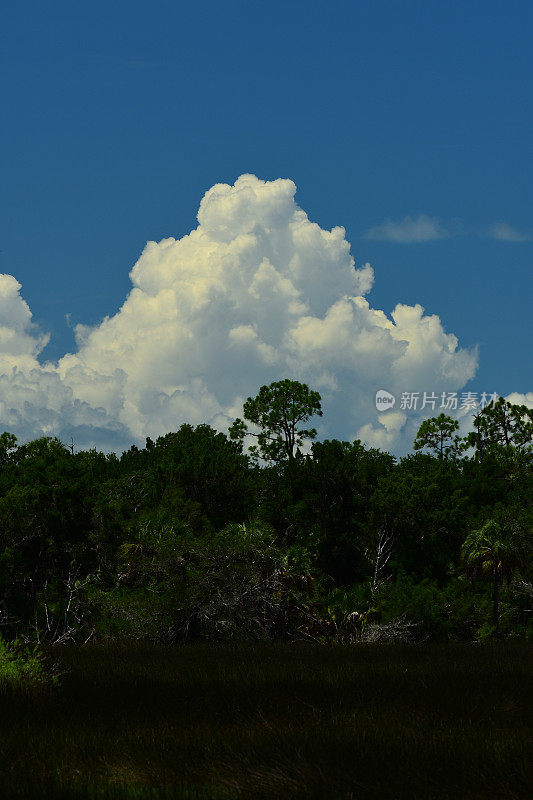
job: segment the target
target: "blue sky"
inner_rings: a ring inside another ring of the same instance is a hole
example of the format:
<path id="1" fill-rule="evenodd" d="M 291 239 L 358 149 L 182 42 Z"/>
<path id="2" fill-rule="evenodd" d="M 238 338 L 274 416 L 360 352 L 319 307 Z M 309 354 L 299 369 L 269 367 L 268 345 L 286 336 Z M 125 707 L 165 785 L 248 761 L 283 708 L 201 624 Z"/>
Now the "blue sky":
<path id="1" fill-rule="evenodd" d="M 52 336 L 40 359 L 56 359 L 75 348 L 73 324 L 95 324 L 118 309 L 130 288 L 128 274 L 147 240 L 183 236 L 196 226 L 197 207 L 206 190 L 217 182 L 233 183 L 243 172 L 265 179 L 290 178 L 297 184 L 296 202 L 324 229 L 343 225 L 357 265 L 369 261 L 377 274 L 369 301 L 389 314 L 397 302 L 422 304 L 428 314 L 436 314 L 465 348 L 479 344 L 479 369 L 467 387 L 502 393 L 531 390 L 531 304 L 533 237 L 532 193 L 533 135 L 531 38 L 533 7 L 529 2 L 332 2 L 246 2 L 183 4 L 168 2 L 11 4 L 3 13 L 1 139 L 3 200 L 0 271 L 15 276 L 38 325 Z M 443 237 L 425 241 L 384 241 L 383 223 L 416 220 L 423 214 Z"/>

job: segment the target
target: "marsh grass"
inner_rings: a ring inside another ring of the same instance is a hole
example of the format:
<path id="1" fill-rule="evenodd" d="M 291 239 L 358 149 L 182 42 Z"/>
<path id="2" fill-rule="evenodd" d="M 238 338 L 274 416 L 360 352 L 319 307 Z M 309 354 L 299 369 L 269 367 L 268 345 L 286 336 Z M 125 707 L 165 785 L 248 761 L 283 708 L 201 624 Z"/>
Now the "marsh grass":
<path id="1" fill-rule="evenodd" d="M 216 800 L 228 798 L 422 798 L 429 800 L 480 798 L 499 800 L 531 797 L 529 725 L 531 710 L 531 644 L 490 644 L 485 645 L 324 647 L 292 645 L 191 645 L 179 648 L 102 649 L 91 647 L 53 651 L 63 673 L 61 690 L 39 696 L 0 690 L 0 797 L 5 798 L 86 798 L 112 800 Z"/>

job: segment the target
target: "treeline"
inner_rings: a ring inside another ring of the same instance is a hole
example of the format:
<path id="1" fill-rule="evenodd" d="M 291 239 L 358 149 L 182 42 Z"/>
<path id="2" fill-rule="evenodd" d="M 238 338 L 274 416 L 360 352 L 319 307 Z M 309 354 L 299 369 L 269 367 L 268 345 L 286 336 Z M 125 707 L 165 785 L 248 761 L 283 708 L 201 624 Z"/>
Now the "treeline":
<path id="1" fill-rule="evenodd" d="M 474 431 L 465 441 L 457 436 L 457 423 L 443 415 L 423 423 L 415 442 L 415 453 L 399 460 L 376 449 L 367 449 L 359 442 L 317 441 L 308 420 L 322 414 L 320 394 L 288 379 L 263 388 L 243 406 L 246 421 L 236 420 L 228 437 L 206 425 L 186 425 L 139 448 L 133 446 L 120 457 L 92 450 L 74 453 L 57 439 L 45 437 L 19 446 L 11 433 L 0 436 L 0 635 L 44 642 L 122 641 L 130 639 L 169 643 L 209 639 L 310 639 L 320 641 L 368 641 L 431 638 L 477 639 L 487 636 L 533 636 L 531 575 L 533 474 L 533 412 L 500 399 L 476 415 Z"/>

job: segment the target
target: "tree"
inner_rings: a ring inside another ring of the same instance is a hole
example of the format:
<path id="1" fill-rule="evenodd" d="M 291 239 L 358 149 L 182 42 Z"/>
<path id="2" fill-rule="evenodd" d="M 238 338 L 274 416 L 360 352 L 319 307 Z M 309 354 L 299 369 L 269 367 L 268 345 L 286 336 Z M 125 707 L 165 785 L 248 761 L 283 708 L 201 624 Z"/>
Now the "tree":
<path id="1" fill-rule="evenodd" d="M 462 463 L 449 459 L 436 458 L 425 453 L 419 452 L 402 458 L 399 463 L 379 480 L 371 500 L 372 520 L 376 530 L 383 527 L 394 536 L 395 546 L 391 565 L 421 579 L 427 578 L 444 582 L 465 538 L 465 522 L 472 513 L 468 496 L 468 486 L 462 478 Z M 478 519 L 474 517 L 470 526 L 475 527 Z"/>
<path id="2" fill-rule="evenodd" d="M 467 575 L 473 579 L 479 576 L 490 579 L 492 586 L 492 594 L 493 606 L 492 618 L 495 638 L 499 636 L 499 590 L 504 580 L 509 582 L 514 571 L 525 564 L 527 556 L 527 541 L 521 525 L 509 519 L 501 518 L 490 518 L 480 529 L 471 531 L 464 542 L 462 549 L 462 557 L 466 567 Z"/>
<path id="3" fill-rule="evenodd" d="M 322 416 L 320 393 L 299 382 L 286 379 L 261 387 L 256 398 L 248 398 L 243 407 L 244 417 L 260 429 L 259 433 L 248 431 L 248 426 L 238 417 L 231 427 L 229 433 L 231 439 L 241 442 L 248 433 L 257 438 L 258 446 L 251 449 L 252 453 L 260 455 L 265 461 L 278 462 L 286 460 L 293 462 L 296 449 L 302 446 L 304 439 L 313 440 L 316 436 L 316 429 L 307 429 L 299 427 L 306 423 L 314 416 Z"/>
<path id="4" fill-rule="evenodd" d="M 459 428 L 459 422 L 444 414 L 440 414 L 439 416 L 425 420 L 420 427 L 414 442 L 414 449 L 419 450 L 425 447 L 434 452 L 440 459 L 456 458 L 461 452 L 463 448 L 463 442 L 460 436 L 454 435 Z"/>
<path id="5" fill-rule="evenodd" d="M 13 434 L 4 431 L 0 436 L 0 466 L 5 465 L 9 460 L 17 446 L 17 437 Z"/>
<path id="6" fill-rule="evenodd" d="M 358 440 L 350 443 L 336 440 L 313 442 L 311 456 L 301 462 L 295 482 L 295 496 L 292 507 L 292 519 L 294 528 L 300 532 L 299 538 L 301 542 L 313 542 L 316 548 L 317 565 L 339 584 L 347 585 L 357 581 L 365 581 L 368 575 L 369 565 L 366 551 L 374 547 L 375 522 L 372 516 L 372 498 L 379 480 L 391 470 L 394 462 L 393 457 L 374 449 L 367 450 Z"/>
<path id="7" fill-rule="evenodd" d="M 199 503 L 212 524 L 216 527 L 245 519 L 249 513 L 251 504 L 248 457 L 242 453 L 241 443 L 228 440 L 227 436 L 204 424 L 195 427 L 184 423 L 178 431 L 158 438 L 153 447 L 149 448 L 151 471 L 158 470 L 160 484 L 163 491 L 162 502 L 171 506 L 183 494 L 191 501 Z"/>
<path id="8" fill-rule="evenodd" d="M 12 458 L 8 471 L 11 486 L 4 485 L 0 501 L 0 606 L 4 606 L 14 622 L 30 623 L 44 636 L 52 640 L 69 629 L 77 580 L 95 567 L 92 549 L 89 545 L 95 484 L 87 470 L 87 458 L 77 454 L 73 455 L 56 438 L 45 437 L 20 446 Z"/>
<path id="9" fill-rule="evenodd" d="M 488 453 L 503 448 L 508 449 L 512 448 L 521 451 L 530 447 L 533 442 L 533 410 L 524 405 L 513 404 L 501 397 L 497 401 L 489 403 L 474 419 L 475 430 L 467 438 L 467 445 L 476 448 L 477 456 L 481 458 Z"/>

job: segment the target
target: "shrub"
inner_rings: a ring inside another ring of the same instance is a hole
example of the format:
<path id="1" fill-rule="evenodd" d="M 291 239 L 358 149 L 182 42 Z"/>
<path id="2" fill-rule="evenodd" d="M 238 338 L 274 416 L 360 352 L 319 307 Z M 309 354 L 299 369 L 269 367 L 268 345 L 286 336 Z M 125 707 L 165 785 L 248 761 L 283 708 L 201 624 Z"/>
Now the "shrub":
<path id="1" fill-rule="evenodd" d="M 484 586 L 474 587 L 463 577 L 451 578 L 442 588 L 434 581 L 427 579 L 419 581 L 404 572 L 399 572 L 394 581 L 384 586 L 376 599 L 375 608 L 375 620 L 383 625 L 399 618 L 420 624 L 423 632 L 437 639 L 473 639 L 485 620 L 486 606 L 491 601 Z"/>
<path id="2" fill-rule="evenodd" d="M 286 634 L 286 621 L 291 585 L 289 567 L 283 563 L 283 555 L 275 543 L 275 535 L 268 527 L 230 524 L 220 532 L 202 536 L 195 535 L 168 525 L 157 527 L 148 523 L 136 532 L 134 540 L 121 547 L 118 584 L 110 589 L 95 588 L 91 595 L 98 639 L 134 638 L 166 644 L 197 639 L 229 640 L 244 639 L 257 640 L 282 637 Z"/>
<path id="3" fill-rule="evenodd" d="M 46 664 L 43 655 L 38 646 L 30 647 L 17 640 L 9 642 L 0 637 L 0 688 L 6 687 L 29 689 L 58 686 L 59 682 L 58 677 L 52 673 Z"/>

